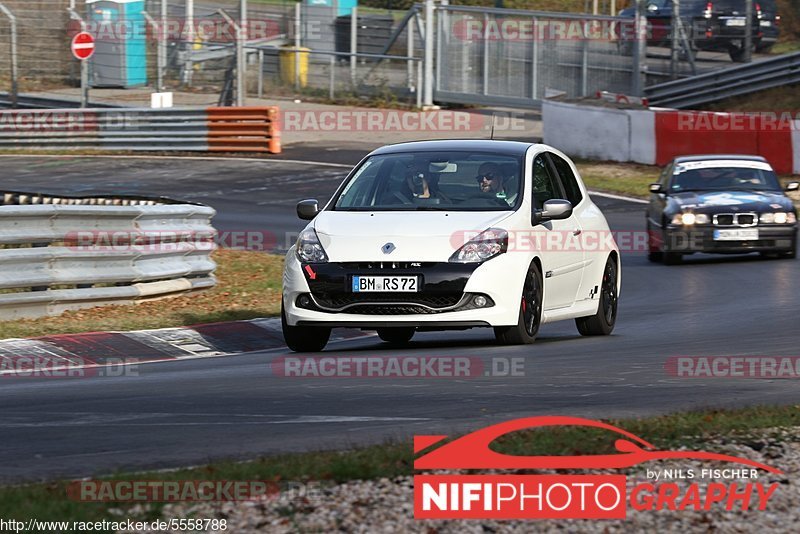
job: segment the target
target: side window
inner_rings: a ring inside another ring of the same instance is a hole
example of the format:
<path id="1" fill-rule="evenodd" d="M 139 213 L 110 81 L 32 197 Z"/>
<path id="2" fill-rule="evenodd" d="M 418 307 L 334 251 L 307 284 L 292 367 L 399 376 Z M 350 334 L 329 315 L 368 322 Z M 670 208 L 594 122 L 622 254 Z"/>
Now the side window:
<path id="1" fill-rule="evenodd" d="M 540 209 L 544 203 L 549 200 L 562 198 L 562 194 L 559 186 L 557 180 L 553 177 L 551 169 L 543 155 L 539 155 L 533 162 L 533 189 L 534 207 Z"/>
<path id="2" fill-rule="evenodd" d="M 583 197 L 576 178 L 568 162 L 562 158 L 555 154 L 549 154 L 552 160 L 560 178 L 566 194 L 566 199 L 568 200 L 575 206 L 580 203 Z"/>

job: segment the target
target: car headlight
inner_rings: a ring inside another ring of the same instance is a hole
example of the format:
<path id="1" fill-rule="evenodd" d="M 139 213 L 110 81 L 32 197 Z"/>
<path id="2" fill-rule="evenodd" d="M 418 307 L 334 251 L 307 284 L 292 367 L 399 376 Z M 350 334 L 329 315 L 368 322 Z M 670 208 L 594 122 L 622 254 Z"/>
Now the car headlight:
<path id="1" fill-rule="evenodd" d="M 675 215 L 672 220 L 672 224 L 681 225 L 708 224 L 709 220 L 708 215 L 699 213 L 699 214 L 688 212 L 686 213 L 680 213 Z"/>
<path id="2" fill-rule="evenodd" d="M 503 229 L 490 228 L 472 239 L 460 248 L 450 257 L 449 261 L 455 263 L 480 263 L 506 252 L 508 248 L 508 233 Z"/>
<path id="3" fill-rule="evenodd" d="M 767 224 L 793 224 L 797 222 L 796 215 L 792 212 L 775 212 L 773 213 L 765 213 L 760 215 L 760 222 Z"/>
<path id="4" fill-rule="evenodd" d="M 328 258 L 322 246 L 314 229 L 309 228 L 301 232 L 296 243 L 296 253 L 301 262 L 308 263 L 324 263 L 328 262 Z"/>

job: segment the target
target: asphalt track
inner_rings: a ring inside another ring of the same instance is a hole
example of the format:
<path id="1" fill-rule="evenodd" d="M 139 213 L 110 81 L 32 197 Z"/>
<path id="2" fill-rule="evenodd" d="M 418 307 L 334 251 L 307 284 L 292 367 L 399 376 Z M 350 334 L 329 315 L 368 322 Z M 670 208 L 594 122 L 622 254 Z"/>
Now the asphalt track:
<path id="1" fill-rule="evenodd" d="M 766 260 L 755 257 L 697 257 L 676 268 L 649 264 L 643 253 L 631 252 L 623 255 L 623 284 L 617 328 L 610 338 L 581 338 L 572 321 L 545 325 L 535 346 L 497 347 L 489 330 L 417 334 L 409 350 L 392 350 L 373 337 L 329 345 L 328 356 L 410 355 L 469 356 L 490 364 L 492 358 L 524 358 L 524 376 L 418 379 L 285 378 L 273 375 L 269 362 L 287 353 L 280 350 L 233 357 L 141 366 L 136 377 L 71 379 L 0 379 L 1 481 L 86 476 L 114 471 L 195 465 L 219 458 L 246 458 L 261 454 L 312 450 L 394 440 L 410 441 L 412 434 L 441 434 L 476 429 L 490 423 L 531 415 L 640 416 L 693 408 L 800 402 L 797 382 L 788 380 L 673 378 L 664 371 L 664 362 L 671 356 L 798 356 L 797 311 L 800 307 L 800 261 Z M 285 162 L 162 161 L 2 158 L 2 188 L 62 192 L 104 192 L 124 190 L 141 194 L 157 193 L 207 202 L 219 209 L 218 225 L 226 230 L 262 228 L 273 232 L 294 232 L 303 225 L 293 217 L 294 202 L 303 197 L 329 195 L 346 169 Z M 615 231 L 643 230 L 643 205 L 596 197 Z M 340 162 L 359 158 L 356 152 L 336 155 Z M 296 159 L 313 160 L 314 153 L 293 154 Z"/>

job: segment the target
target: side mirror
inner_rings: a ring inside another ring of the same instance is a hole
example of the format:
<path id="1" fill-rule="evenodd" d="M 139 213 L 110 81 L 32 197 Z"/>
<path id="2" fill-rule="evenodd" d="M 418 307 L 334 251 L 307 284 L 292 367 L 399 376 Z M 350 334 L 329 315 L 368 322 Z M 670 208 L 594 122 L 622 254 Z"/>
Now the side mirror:
<path id="1" fill-rule="evenodd" d="M 664 193 L 663 186 L 659 183 L 654 183 L 649 185 L 649 191 L 654 194 L 659 194 Z"/>
<path id="2" fill-rule="evenodd" d="M 561 220 L 569 218 L 573 212 L 573 206 L 568 200 L 558 199 L 553 199 L 545 202 L 542 210 L 535 210 L 533 216 L 532 222 L 534 226 L 543 222 L 551 220 Z"/>
<path id="3" fill-rule="evenodd" d="M 297 214 L 300 219 L 307 220 L 313 220 L 320 211 L 318 201 L 315 199 L 309 199 L 298 202 L 296 209 Z"/>
<path id="4" fill-rule="evenodd" d="M 800 190 L 800 182 L 789 182 L 787 185 L 785 190 L 788 192 L 796 191 Z"/>

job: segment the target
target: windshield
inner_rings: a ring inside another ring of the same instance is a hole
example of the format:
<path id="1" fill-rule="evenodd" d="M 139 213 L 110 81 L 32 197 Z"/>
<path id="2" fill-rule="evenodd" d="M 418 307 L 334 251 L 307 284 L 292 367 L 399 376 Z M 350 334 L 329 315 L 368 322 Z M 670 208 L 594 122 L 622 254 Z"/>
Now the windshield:
<path id="1" fill-rule="evenodd" d="M 513 210 L 521 200 L 520 196 L 522 162 L 521 157 L 469 152 L 409 152 L 374 156 L 367 159 L 352 176 L 335 202 L 335 209 L 341 211 L 396 211 L 431 210 L 454 211 L 500 211 Z"/>
<path id="2" fill-rule="evenodd" d="M 736 167 L 719 167 L 717 168 L 704 168 L 688 170 L 682 172 L 678 169 L 672 179 L 670 187 L 670 192 L 677 193 L 687 191 L 747 190 L 782 190 L 774 171 L 756 168 Z"/>

